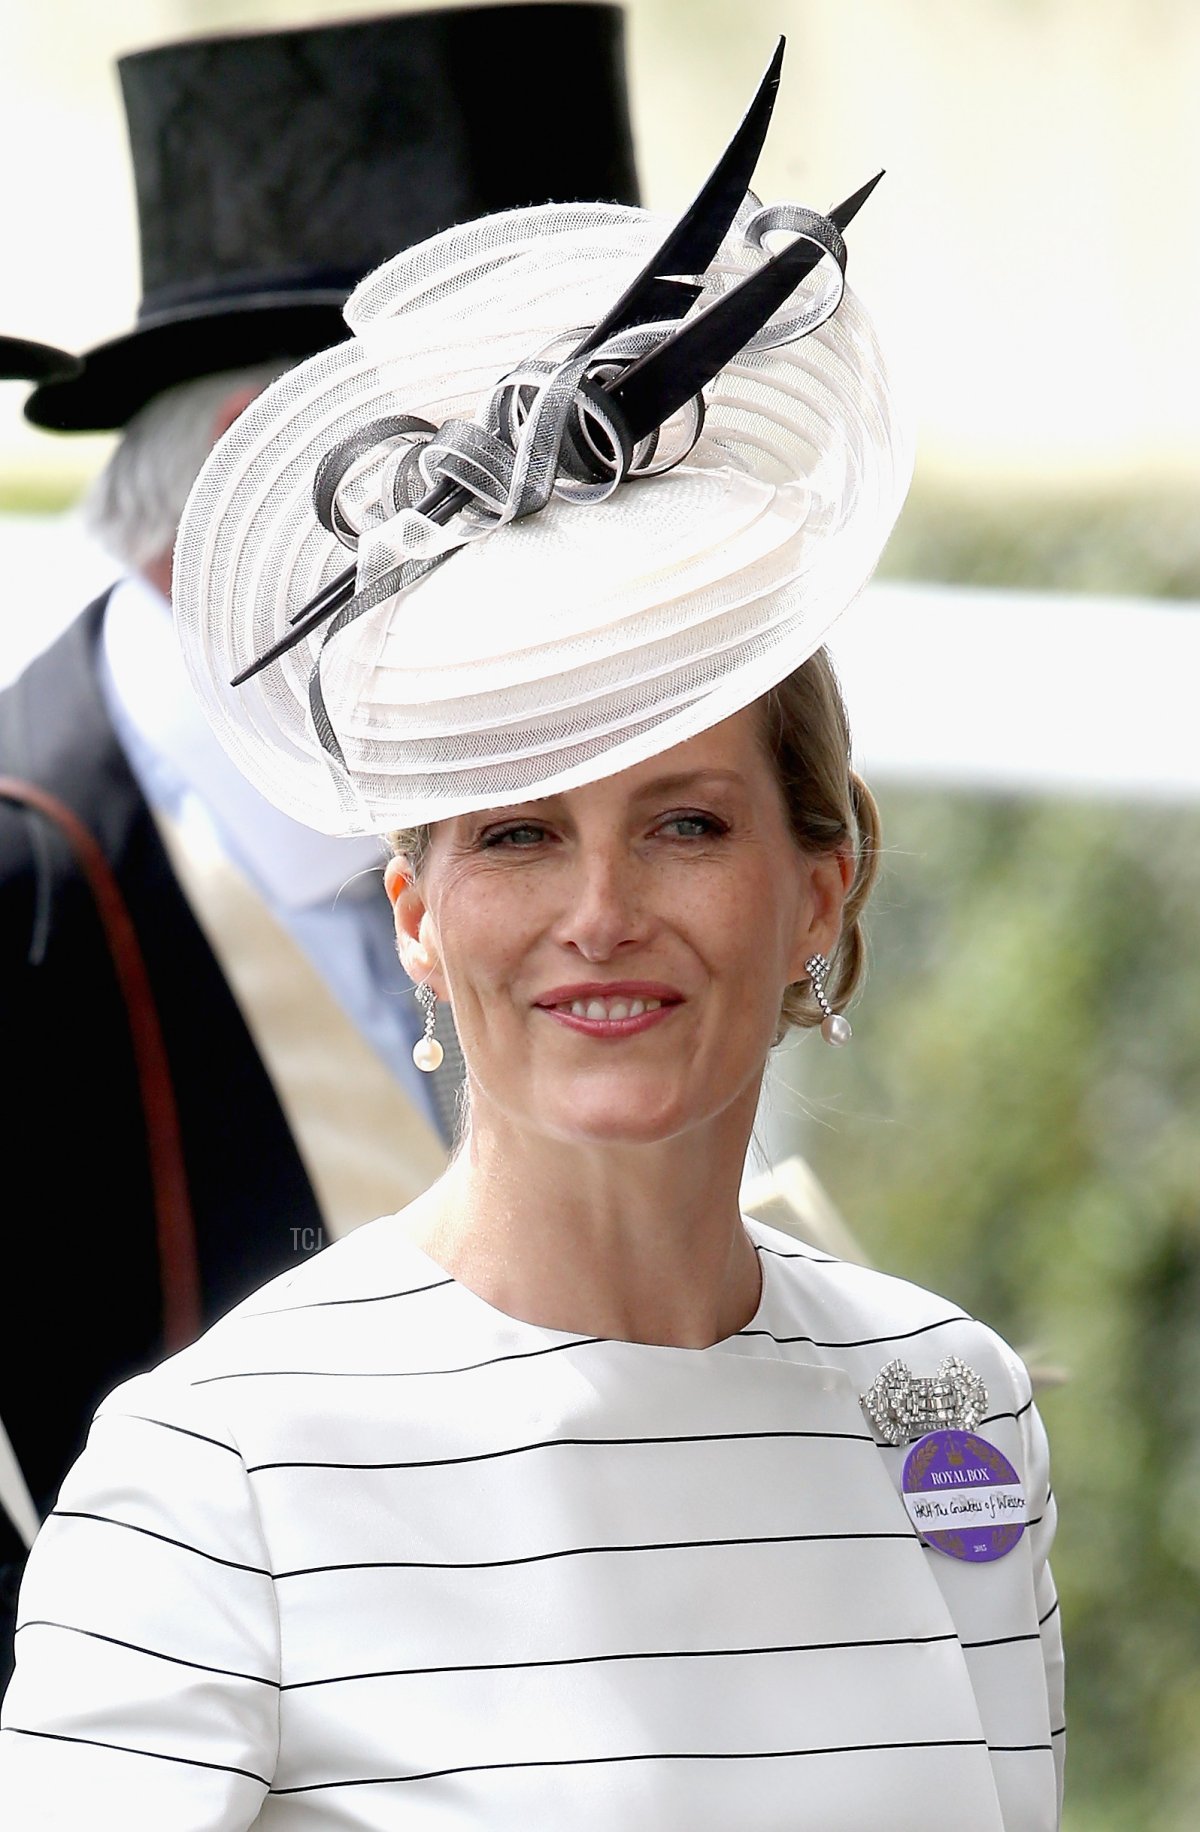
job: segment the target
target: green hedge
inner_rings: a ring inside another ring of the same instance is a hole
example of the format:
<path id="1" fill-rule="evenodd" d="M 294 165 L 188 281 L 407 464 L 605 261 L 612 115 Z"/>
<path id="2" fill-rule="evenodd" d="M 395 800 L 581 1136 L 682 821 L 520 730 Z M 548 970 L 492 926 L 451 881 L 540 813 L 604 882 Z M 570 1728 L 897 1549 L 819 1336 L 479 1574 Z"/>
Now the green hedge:
<path id="1" fill-rule="evenodd" d="M 1195 489 L 1176 483 L 1126 485 L 1103 491 L 976 486 L 961 488 L 918 477 L 883 560 L 879 576 L 1052 591 L 1056 590 L 1200 600 L 1200 520 Z"/>

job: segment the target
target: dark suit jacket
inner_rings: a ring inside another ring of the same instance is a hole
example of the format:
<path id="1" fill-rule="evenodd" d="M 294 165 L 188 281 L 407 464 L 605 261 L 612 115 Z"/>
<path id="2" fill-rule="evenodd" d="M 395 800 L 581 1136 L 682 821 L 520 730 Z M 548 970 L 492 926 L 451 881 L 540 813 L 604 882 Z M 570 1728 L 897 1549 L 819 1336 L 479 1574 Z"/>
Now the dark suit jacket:
<path id="1" fill-rule="evenodd" d="M 0 801 L 0 1029 L 6 1066 L 3 1118 L 3 1321 L 0 1325 L 0 1412 L 36 1503 L 43 1514 L 52 1506 L 62 1477 L 82 1447 L 93 1410 L 111 1387 L 163 1356 L 161 1300 L 144 1124 L 125 1010 L 92 899 L 65 840 L 42 815 Z M 0 771 L 37 782 L 67 803 L 98 839 L 125 895 L 145 956 L 171 1064 L 197 1236 L 206 1321 L 210 1322 L 262 1282 L 296 1263 L 321 1222 L 316 1200 L 275 1094 L 227 984 L 173 876 L 153 821 L 106 715 L 94 664 L 104 600 L 98 601 L 0 697 Z M 25 1554 L 0 1509 L 0 1692 L 9 1674 L 14 1601 Z"/>

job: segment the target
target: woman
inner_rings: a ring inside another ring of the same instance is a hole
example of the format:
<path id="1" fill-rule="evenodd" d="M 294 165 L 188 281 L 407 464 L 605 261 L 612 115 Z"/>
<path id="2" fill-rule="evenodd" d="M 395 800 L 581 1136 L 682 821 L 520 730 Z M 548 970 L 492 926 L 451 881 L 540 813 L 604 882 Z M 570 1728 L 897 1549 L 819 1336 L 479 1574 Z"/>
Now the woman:
<path id="1" fill-rule="evenodd" d="M 439 237 L 368 279 L 347 310 L 356 338 L 278 382 L 230 431 L 197 486 L 177 555 L 180 628 L 198 689 L 241 767 L 281 805 L 327 830 L 393 833 L 387 880 L 402 962 L 427 1003 L 451 1003 L 468 1067 L 468 1115 L 457 1161 L 428 1195 L 267 1287 L 186 1352 L 111 1396 L 30 1560 L 4 1744 L 21 1826 L 577 1828 L 1021 1832 L 1056 1826 L 1061 1694 L 1045 1446 L 1024 1370 L 996 1336 L 936 1296 L 821 1255 L 738 1215 L 737 1195 L 764 1065 L 780 1031 L 799 1022 L 843 1042 L 877 844 L 872 799 L 849 768 L 845 719 L 821 639 L 872 569 L 907 485 L 908 457 L 869 320 L 842 286 L 842 220 L 744 205 L 702 256 L 706 193 L 677 230 L 610 205 L 518 212 Z M 337 584 L 339 541 L 358 550 L 353 585 Z M 765 245 L 780 228 L 799 235 L 780 267 Z"/>

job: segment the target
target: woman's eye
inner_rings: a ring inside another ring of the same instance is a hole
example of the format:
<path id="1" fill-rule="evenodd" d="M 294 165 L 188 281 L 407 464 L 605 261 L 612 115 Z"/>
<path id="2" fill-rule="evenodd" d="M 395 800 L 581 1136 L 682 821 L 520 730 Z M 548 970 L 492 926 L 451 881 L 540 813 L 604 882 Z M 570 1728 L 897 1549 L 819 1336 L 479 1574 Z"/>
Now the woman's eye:
<path id="1" fill-rule="evenodd" d="M 727 831 L 726 825 L 715 817 L 703 813 L 689 812 L 670 816 L 662 823 L 663 827 L 673 831 L 676 836 L 684 839 L 716 837 Z"/>
<path id="2" fill-rule="evenodd" d="M 546 829 L 530 823 L 520 823 L 508 827 L 488 830 L 481 836 L 480 843 L 484 848 L 512 847 L 518 849 L 525 849 L 540 844 L 546 836 Z"/>

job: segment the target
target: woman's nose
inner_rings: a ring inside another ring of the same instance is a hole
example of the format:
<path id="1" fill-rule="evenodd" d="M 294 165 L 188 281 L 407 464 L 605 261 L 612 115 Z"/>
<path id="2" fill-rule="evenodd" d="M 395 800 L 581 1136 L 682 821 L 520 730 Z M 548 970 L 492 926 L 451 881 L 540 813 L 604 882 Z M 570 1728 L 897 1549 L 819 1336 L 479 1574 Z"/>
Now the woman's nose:
<path id="1" fill-rule="evenodd" d="M 586 960 L 597 962 L 607 959 L 622 948 L 643 939 L 646 927 L 645 901 L 637 861 L 621 850 L 607 850 L 580 857 L 571 878 L 568 895 L 558 926 L 560 943 L 576 950 Z"/>

